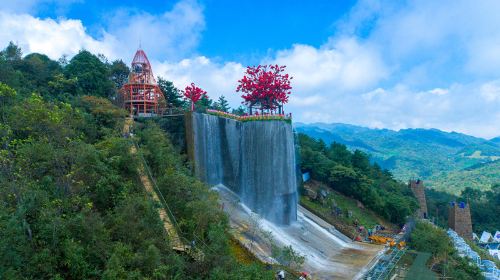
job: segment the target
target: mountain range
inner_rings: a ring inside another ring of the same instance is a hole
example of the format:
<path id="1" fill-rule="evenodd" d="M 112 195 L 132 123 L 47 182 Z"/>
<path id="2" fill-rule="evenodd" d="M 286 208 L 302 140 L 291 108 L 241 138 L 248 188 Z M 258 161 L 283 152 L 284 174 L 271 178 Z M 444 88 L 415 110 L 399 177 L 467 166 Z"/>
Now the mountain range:
<path id="1" fill-rule="evenodd" d="M 398 131 L 386 129 L 374 129 L 353 125 L 338 123 L 327 124 L 323 123 L 306 124 L 302 123 L 295 123 L 294 126 L 296 131 L 324 141 L 327 145 L 333 142 L 345 144 L 351 150 L 360 150 L 370 155 L 371 160 L 379 164 L 382 168 L 390 170 L 396 178 L 405 181 L 415 177 L 425 180 L 427 186 L 453 193 L 458 193 L 467 186 L 484 190 L 490 188 L 492 184 L 500 183 L 500 136 L 489 140 L 456 132 L 447 132 L 436 129 L 402 129 Z"/>

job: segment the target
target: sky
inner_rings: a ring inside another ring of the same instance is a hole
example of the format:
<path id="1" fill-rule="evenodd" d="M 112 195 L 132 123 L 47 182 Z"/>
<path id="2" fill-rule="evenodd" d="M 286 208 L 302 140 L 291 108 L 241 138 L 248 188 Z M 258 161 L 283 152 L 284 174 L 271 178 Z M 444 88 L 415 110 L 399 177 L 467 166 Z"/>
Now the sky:
<path id="1" fill-rule="evenodd" d="M 292 77 L 292 95 L 284 110 L 293 114 L 294 121 L 309 123 L 320 122 L 341 122 L 376 128 L 402 129 L 407 128 L 435 128 L 489 138 L 500 136 L 500 27 L 500 1 L 492 0 L 393 1 L 387 0 L 332 1 L 198 0 L 156 1 L 32 0 L 0 1 L 0 47 L 13 40 L 25 53 L 41 52 L 56 60 L 64 55 L 71 57 L 83 49 L 103 54 L 111 60 L 120 59 L 129 64 L 139 45 L 147 52 L 156 75 L 172 81 L 180 89 L 193 82 L 206 90 L 213 100 L 224 94 L 234 108 L 241 104 L 241 96 L 235 92 L 238 79 L 243 76 L 246 66 L 262 64 L 287 65 L 287 71 Z"/>

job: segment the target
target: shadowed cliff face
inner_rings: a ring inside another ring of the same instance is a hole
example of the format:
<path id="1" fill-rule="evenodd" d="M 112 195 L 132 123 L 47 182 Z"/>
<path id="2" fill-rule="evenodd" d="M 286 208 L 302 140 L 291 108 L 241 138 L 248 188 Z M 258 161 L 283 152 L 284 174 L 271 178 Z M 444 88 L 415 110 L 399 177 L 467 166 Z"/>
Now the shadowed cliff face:
<path id="1" fill-rule="evenodd" d="M 297 183 L 294 139 L 291 124 L 281 121 L 264 121 L 242 122 L 205 114 L 193 113 L 192 118 L 193 155 L 195 164 L 195 172 L 200 179 L 211 185 L 223 184 L 239 195 L 242 202 L 255 212 L 270 221 L 279 224 L 289 224 L 297 219 Z"/>

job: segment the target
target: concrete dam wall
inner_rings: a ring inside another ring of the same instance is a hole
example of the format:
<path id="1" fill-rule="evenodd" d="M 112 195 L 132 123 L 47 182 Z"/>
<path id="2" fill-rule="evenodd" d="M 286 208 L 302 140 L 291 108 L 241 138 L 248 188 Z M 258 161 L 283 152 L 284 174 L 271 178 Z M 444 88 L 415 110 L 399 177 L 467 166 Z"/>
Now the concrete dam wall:
<path id="1" fill-rule="evenodd" d="M 198 113 L 193 113 L 186 117 L 186 126 L 188 149 L 189 156 L 194 163 L 195 174 L 203 181 L 211 185 L 223 184 L 237 194 L 245 205 L 266 219 L 277 224 L 289 224 L 297 219 L 297 181 L 294 137 L 291 124 L 284 121 L 256 121 L 242 122 L 231 119 Z"/>

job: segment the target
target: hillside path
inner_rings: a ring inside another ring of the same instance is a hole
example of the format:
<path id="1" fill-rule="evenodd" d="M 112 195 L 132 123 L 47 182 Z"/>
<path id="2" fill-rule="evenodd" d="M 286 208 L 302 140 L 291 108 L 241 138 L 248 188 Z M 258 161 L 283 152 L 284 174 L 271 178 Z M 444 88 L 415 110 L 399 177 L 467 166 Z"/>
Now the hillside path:
<path id="1" fill-rule="evenodd" d="M 164 207 L 158 207 L 157 210 L 160 217 L 163 223 L 163 226 L 167 234 L 172 245 L 174 250 L 179 251 L 184 251 L 188 250 L 190 246 L 183 244 L 177 232 Z M 146 191 L 153 199 L 157 203 L 162 205 L 161 201 L 153 187 L 151 180 L 146 174 L 145 166 L 141 159 L 138 163 L 137 171 L 139 175 L 140 180 L 143 186 Z M 133 122 L 133 118 L 126 118 L 123 130 L 124 135 L 130 135 L 130 128 Z M 137 149 L 135 143 L 134 143 L 129 150 L 132 155 L 137 155 Z"/>

